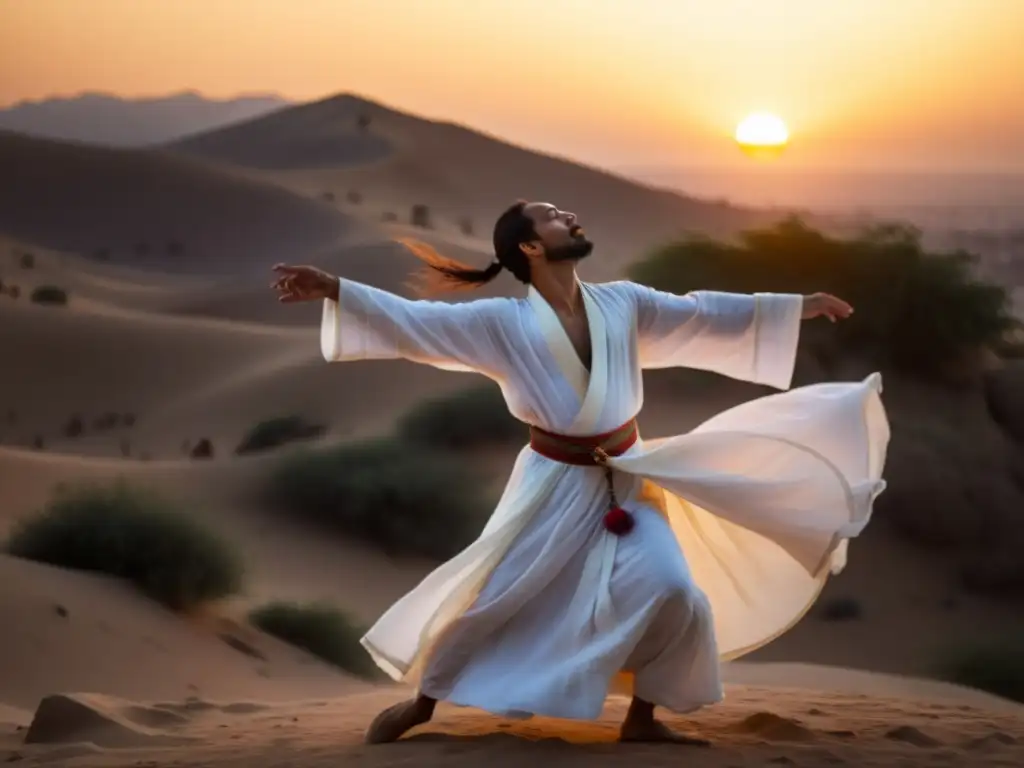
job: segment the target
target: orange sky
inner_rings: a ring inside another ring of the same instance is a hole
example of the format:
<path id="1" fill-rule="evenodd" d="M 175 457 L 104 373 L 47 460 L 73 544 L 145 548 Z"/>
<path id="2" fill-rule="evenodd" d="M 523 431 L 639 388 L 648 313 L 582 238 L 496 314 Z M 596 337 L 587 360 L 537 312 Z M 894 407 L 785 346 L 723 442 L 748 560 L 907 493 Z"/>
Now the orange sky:
<path id="1" fill-rule="evenodd" d="M 1024 169 L 1024 0 L 455 0 L 0 0 L 0 104 L 94 89 L 134 97 L 192 89 L 217 97 L 272 91 L 302 101 L 351 90 L 421 114 L 455 120 L 525 144 L 609 166 L 632 164 L 739 166 L 750 163 L 728 139 L 737 121 L 750 110 L 774 110 L 788 122 L 795 141 L 781 163 L 789 167 L 860 167 Z"/>

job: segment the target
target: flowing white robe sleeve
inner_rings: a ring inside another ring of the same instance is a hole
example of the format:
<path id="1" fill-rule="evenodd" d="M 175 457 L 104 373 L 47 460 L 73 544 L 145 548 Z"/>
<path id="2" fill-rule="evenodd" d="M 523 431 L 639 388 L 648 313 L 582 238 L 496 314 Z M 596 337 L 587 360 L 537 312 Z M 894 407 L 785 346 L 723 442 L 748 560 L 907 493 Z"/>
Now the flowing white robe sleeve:
<path id="1" fill-rule="evenodd" d="M 487 299 L 458 303 L 406 299 L 395 294 L 347 279 L 340 279 L 339 301 L 326 299 L 323 306 L 321 329 L 321 353 L 328 362 L 379 359 L 404 359 L 448 370 L 496 374 L 504 357 L 501 318 L 509 300 Z"/>
<path id="2" fill-rule="evenodd" d="M 769 293 L 743 294 L 712 291 L 699 291 L 678 295 L 630 283 L 635 300 L 640 364 L 644 368 L 687 367 L 715 372 L 732 378 L 770 386 L 784 390 L 791 386 L 799 337 L 803 303 L 802 295 Z"/>

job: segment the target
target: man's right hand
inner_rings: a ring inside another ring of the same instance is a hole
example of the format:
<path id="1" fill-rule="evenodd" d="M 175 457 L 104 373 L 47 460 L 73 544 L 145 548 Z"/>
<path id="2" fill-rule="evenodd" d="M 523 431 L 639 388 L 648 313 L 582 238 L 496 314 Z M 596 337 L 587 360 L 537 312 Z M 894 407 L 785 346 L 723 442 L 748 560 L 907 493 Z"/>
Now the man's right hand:
<path id="1" fill-rule="evenodd" d="M 279 278 L 270 286 L 278 291 L 278 302 L 287 303 L 321 300 L 328 298 L 337 301 L 339 292 L 339 278 L 315 267 L 278 264 L 272 268 Z"/>

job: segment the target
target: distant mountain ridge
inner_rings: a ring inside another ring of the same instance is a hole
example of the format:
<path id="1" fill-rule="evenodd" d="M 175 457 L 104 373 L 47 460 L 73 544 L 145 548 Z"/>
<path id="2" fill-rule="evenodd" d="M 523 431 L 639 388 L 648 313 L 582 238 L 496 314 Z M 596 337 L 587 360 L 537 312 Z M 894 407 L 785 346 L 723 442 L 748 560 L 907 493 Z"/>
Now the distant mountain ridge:
<path id="1" fill-rule="evenodd" d="M 105 93 L 87 92 L 73 96 L 21 102 L 0 110 L 0 129 L 36 137 L 117 147 L 141 147 L 167 143 L 194 134 L 207 132 L 237 122 L 246 121 L 292 105 L 291 101 L 275 94 L 256 94 L 227 99 L 210 99 L 195 92 L 187 91 L 160 97 L 129 99 Z"/>

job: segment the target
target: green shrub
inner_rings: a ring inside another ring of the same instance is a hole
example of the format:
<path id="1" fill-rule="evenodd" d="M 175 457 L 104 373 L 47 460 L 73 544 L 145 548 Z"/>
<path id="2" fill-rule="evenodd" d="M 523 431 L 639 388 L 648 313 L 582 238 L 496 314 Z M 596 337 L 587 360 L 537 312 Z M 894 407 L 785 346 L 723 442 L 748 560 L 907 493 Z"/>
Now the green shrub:
<path id="1" fill-rule="evenodd" d="M 379 671 L 359 642 L 364 630 L 353 624 L 345 614 L 331 605 L 320 603 L 299 604 L 288 602 L 273 602 L 254 609 L 250 614 L 250 622 L 259 629 L 307 652 L 343 670 L 367 678 L 381 677 Z"/>
<path id="2" fill-rule="evenodd" d="M 495 385 L 490 383 L 443 397 L 426 400 L 411 409 L 398 421 L 397 432 L 400 438 L 425 446 L 453 450 L 472 448 L 482 445 L 528 439 L 527 428 L 510 414 L 500 389 Z"/>
<path id="3" fill-rule="evenodd" d="M 323 434 L 326 429 L 323 425 L 313 424 L 305 421 L 301 416 L 294 415 L 269 419 L 261 422 L 250 429 L 236 449 L 236 454 L 241 455 L 273 449 L 292 442 L 312 439 Z"/>
<path id="4" fill-rule="evenodd" d="M 154 493 L 118 482 L 108 486 L 83 485 L 58 490 L 40 513 L 22 520 L 15 526 L 7 543 L 7 551 L 14 556 L 68 568 L 108 574 L 131 582 L 147 595 L 175 610 L 186 610 L 208 600 L 214 600 L 238 592 L 242 579 L 242 565 L 235 552 L 222 539 Z"/>
<path id="5" fill-rule="evenodd" d="M 377 545 L 389 553 L 446 558 L 460 551 L 478 535 L 483 525 L 479 479 L 462 461 L 391 439 L 381 439 L 326 449 L 304 450 L 288 456 L 269 480 L 270 503 L 297 518 L 302 518 Z"/>
<path id="6" fill-rule="evenodd" d="M 1017 642 L 1008 641 L 996 644 L 971 646 L 958 649 L 946 655 L 937 668 L 937 676 L 946 681 L 982 690 L 1005 698 L 1024 703 L 1024 638 L 1017 638 Z"/>
<path id="7" fill-rule="evenodd" d="M 972 274 L 972 257 L 964 252 L 930 253 L 923 251 L 917 231 L 896 225 L 878 226 L 850 240 L 833 239 L 809 228 L 797 219 L 786 220 L 769 229 L 746 232 L 735 245 L 696 236 L 672 242 L 658 249 L 629 272 L 632 279 L 675 294 L 700 289 L 746 292 L 766 291 L 804 293 L 827 291 L 845 298 L 858 310 L 848 321 L 832 326 L 826 323 L 807 327 L 804 336 L 855 352 L 877 364 L 897 368 L 924 376 L 932 376 L 963 351 L 980 347 L 999 348 L 1018 323 L 1012 318 L 1010 296 L 1004 288 L 980 280 Z"/>
<path id="8" fill-rule="evenodd" d="M 66 305 L 68 301 L 67 292 L 63 289 L 56 286 L 48 285 L 42 285 L 35 288 L 32 293 L 30 298 L 32 302 L 41 304 L 58 305 Z"/>

